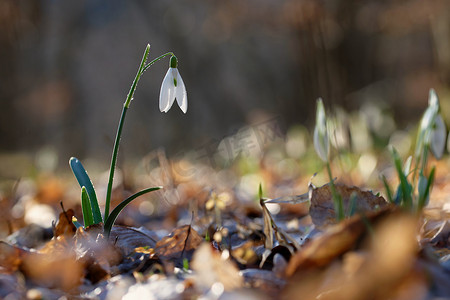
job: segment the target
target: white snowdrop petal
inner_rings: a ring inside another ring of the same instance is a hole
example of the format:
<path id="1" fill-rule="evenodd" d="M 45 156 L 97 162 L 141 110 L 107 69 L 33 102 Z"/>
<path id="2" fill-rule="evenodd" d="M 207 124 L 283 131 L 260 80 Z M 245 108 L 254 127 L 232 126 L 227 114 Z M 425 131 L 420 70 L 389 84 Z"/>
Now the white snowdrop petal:
<path id="1" fill-rule="evenodd" d="M 329 151 L 328 136 L 325 132 L 325 134 L 321 134 L 317 127 L 314 130 L 314 132 L 313 141 L 316 152 L 318 155 L 322 160 L 322 161 L 327 162 L 328 160 Z"/>
<path id="2" fill-rule="evenodd" d="M 175 90 L 175 97 L 177 101 L 178 105 L 185 114 L 187 111 L 187 94 L 185 86 L 183 81 L 178 71 L 177 76 L 177 86 Z"/>
<path id="3" fill-rule="evenodd" d="M 160 91 L 159 106 L 161 112 L 167 112 L 171 107 L 174 101 L 175 95 L 175 87 L 173 83 L 173 73 L 170 67 L 163 80 Z"/>
<path id="4" fill-rule="evenodd" d="M 163 111 L 167 113 L 169 111 L 173 104 L 175 99 L 175 88 L 174 86 L 170 86 L 168 90 L 168 100 L 167 107 Z"/>
<path id="5" fill-rule="evenodd" d="M 429 100 L 429 106 L 437 106 L 438 108 L 439 104 L 439 101 L 436 93 L 434 89 L 430 89 L 429 92 L 429 97 L 428 102 Z"/>
<path id="6" fill-rule="evenodd" d="M 447 134 L 446 133 L 446 127 L 444 122 L 440 114 L 437 114 L 435 118 L 435 126 L 433 129 L 431 136 L 431 141 L 430 145 L 433 155 L 439 160 L 442 156 L 444 151 L 446 138 Z"/>
<path id="7" fill-rule="evenodd" d="M 317 100 L 316 119 L 316 124 L 314 130 L 313 142 L 316 151 L 319 157 L 325 162 L 328 160 L 329 150 L 329 143 L 327 131 L 327 125 L 325 111 L 321 97 Z"/>

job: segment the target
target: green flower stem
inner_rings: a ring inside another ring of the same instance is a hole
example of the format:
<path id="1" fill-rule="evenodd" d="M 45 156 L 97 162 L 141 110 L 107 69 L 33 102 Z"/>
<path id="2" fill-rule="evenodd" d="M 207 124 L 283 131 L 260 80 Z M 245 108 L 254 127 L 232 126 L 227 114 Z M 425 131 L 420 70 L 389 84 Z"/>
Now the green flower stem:
<path id="1" fill-rule="evenodd" d="M 111 161 L 109 178 L 106 197 L 105 206 L 105 211 L 104 218 L 105 223 L 109 215 L 110 206 L 113 182 L 118 153 L 120 140 L 123 126 L 126 114 L 132 100 L 139 80 L 142 74 L 153 64 L 166 56 L 170 55 L 174 56 L 173 52 L 169 52 L 158 57 L 153 60 L 149 63 L 145 65 L 150 49 L 150 45 L 148 44 L 143 55 L 140 66 L 131 87 L 124 104 L 116 135 Z"/>
<path id="2" fill-rule="evenodd" d="M 426 167 L 428 162 L 428 155 L 430 147 L 431 146 L 427 145 L 428 144 L 424 145 L 423 154 L 421 165 L 421 169 L 419 169 L 423 172 L 425 172 Z"/>
<path id="3" fill-rule="evenodd" d="M 119 145 L 123 126 L 126 114 L 128 107 L 124 106 L 122 110 L 122 112 L 117 131 L 114 147 L 111 162 L 109 178 L 106 197 L 105 208 L 104 221 L 105 219 L 105 222 L 109 215 L 110 204 L 111 198 L 113 181 L 114 177 L 115 168 L 117 160 Z"/>
<path id="4" fill-rule="evenodd" d="M 335 210 L 336 218 L 338 222 L 344 219 L 344 212 L 342 200 L 341 196 L 337 193 L 336 188 L 334 184 L 334 180 L 332 176 L 331 169 L 329 161 L 327 161 L 326 164 L 329 177 L 330 181 L 330 186 L 334 204 Z"/>
<path id="5" fill-rule="evenodd" d="M 173 56 L 175 57 L 174 53 L 170 52 L 169 52 L 167 53 L 166 53 L 156 58 L 146 65 L 144 67 L 142 70 L 141 74 L 145 72 L 148 68 L 156 62 L 169 55 Z"/>

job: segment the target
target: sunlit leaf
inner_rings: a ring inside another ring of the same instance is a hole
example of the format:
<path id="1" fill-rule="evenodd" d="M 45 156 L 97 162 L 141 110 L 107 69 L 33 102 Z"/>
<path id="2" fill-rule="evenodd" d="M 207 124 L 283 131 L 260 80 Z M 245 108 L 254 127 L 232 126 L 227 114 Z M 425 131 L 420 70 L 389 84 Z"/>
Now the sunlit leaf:
<path id="1" fill-rule="evenodd" d="M 391 188 L 390 188 L 386 178 L 383 174 L 381 177 L 381 178 L 386 191 L 386 196 L 388 197 L 388 201 L 391 203 L 394 203 L 394 200 L 392 194 Z"/>
<path id="2" fill-rule="evenodd" d="M 70 166 L 81 188 L 85 186 L 91 204 L 91 208 L 93 215 L 94 224 L 101 223 L 103 221 L 97 199 L 96 193 L 92 183 L 85 169 L 81 163 L 77 158 L 73 157 L 69 160 Z"/>
<path id="3" fill-rule="evenodd" d="M 397 151 L 392 146 L 391 152 L 394 160 L 394 164 L 400 181 L 400 187 L 402 194 L 402 205 L 408 208 L 412 208 L 412 189 L 411 185 L 408 181 L 407 178 L 402 169 L 402 165 L 400 157 Z"/>
<path id="4" fill-rule="evenodd" d="M 81 203 L 83 216 L 84 226 L 86 227 L 90 226 L 94 224 L 93 216 L 90 203 L 88 194 L 87 193 L 86 188 L 83 186 L 81 190 L 82 191 L 81 198 L 82 199 Z"/>
<path id="5" fill-rule="evenodd" d="M 430 173 L 428 178 L 425 177 L 422 172 L 419 176 L 419 180 L 418 187 L 419 193 L 418 208 L 417 206 L 418 211 L 419 211 L 428 204 L 432 185 L 433 185 L 435 172 L 435 167 L 433 167 Z"/>
<path id="6" fill-rule="evenodd" d="M 147 193 L 161 189 L 163 187 L 155 187 L 151 188 L 148 188 L 136 193 L 124 200 L 118 205 L 114 209 L 108 217 L 104 225 L 104 231 L 106 236 L 109 236 L 112 227 L 116 219 L 122 210 L 130 203 L 135 199 L 138 197 Z"/>

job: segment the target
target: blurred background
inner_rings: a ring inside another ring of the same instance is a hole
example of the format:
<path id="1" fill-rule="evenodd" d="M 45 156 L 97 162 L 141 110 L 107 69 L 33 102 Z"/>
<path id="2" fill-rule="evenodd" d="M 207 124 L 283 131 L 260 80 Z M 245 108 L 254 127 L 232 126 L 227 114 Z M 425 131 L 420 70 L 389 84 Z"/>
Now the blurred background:
<path id="1" fill-rule="evenodd" d="M 448 115 L 450 76 L 450 4 L 448 0 L 424 1 L 416 0 L 390 1 L 242 0 L 213 1 L 195 0 L 180 0 L 127 1 L 123 0 L 35 1 L 0 0 L 0 160 L 2 176 L 21 176 L 11 172 L 23 162 L 22 158 L 13 161 L 14 155 L 24 154 L 32 160 L 44 153 L 44 164 L 67 169 L 67 162 L 70 156 L 97 161 L 102 166 L 107 167 L 122 106 L 147 43 L 151 45 L 150 59 L 172 50 L 179 59 L 179 69 L 187 88 L 189 105 L 186 116 L 176 105 L 166 114 L 160 113 L 158 107 L 159 88 L 168 66 L 168 58 L 155 64 L 141 79 L 126 120 L 121 147 L 121 160 L 144 156 L 150 151 L 163 147 L 169 155 L 177 155 L 234 134 L 239 128 L 276 119 L 277 125 L 283 134 L 296 124 L 310 126 L 314 123 L 316 98 L 322 96 L 328 110 L 340 107 L 347 111 L 362 111 L 368 120 L 378 120 L 375 125 L 380 134 L 389 135 L 397 127 L 406 127 L 417 123 L 426 106 L 429 88 L 435 88 L 440 98 L 444 115 Z M 379 118 L 379 114 L 390 116 L 388 121 Z"/>

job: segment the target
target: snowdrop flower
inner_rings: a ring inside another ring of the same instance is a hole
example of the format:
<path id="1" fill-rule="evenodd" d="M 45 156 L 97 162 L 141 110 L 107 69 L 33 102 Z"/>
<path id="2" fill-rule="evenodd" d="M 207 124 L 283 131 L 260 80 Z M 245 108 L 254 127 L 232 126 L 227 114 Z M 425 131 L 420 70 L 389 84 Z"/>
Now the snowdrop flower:
<path id="1" fill-rule="evenodd" d="M 314 131 L 314 135 L 313 139 L 315 150 L 318 155 L 324 162 L 328 162 L 329 150 L 329 142 L 327 130 L 325 110 L 321 97 L 317 100 L 316 121 L 316 125 Z"/>
<path id="2" fill-rule="evenodd" d="M 416 147 L 416 156 L 419 156 L 424 146 L 429 146 L 434 156 L 439 160 L 442 156 L 444 151 L 446 136 L 447 133 L 445 124 L 442 117 L 439 112 L 439 103 L 437 95 L 433 89 L 430 89 L 429 98 L 429 104 L 422 118 L 419 130 L 417 146 Z"/>
<path id="3" fill-rule="evenodd" d="M 176 98 L 178 105 L 185 114 L 187 111 L 187 94 L 184 83 L 178 71 L 177 66 L 177 58 L 173 55 L 170 60 L 169 69 L 166 74 L 163 80 L 160 91 L 159 106 L 161 112 L 168 112 Z"/>
<path id="4" fill-rule="evenodd" d="M 446 126 L 441 115 L 439 114 L 437 115 L 436 115 L 434 127 L 432 128 L 431 135 L 430 148 L 434 156 L 438 159 L 442 158 L 444 151 L 447 134 Z"/>

